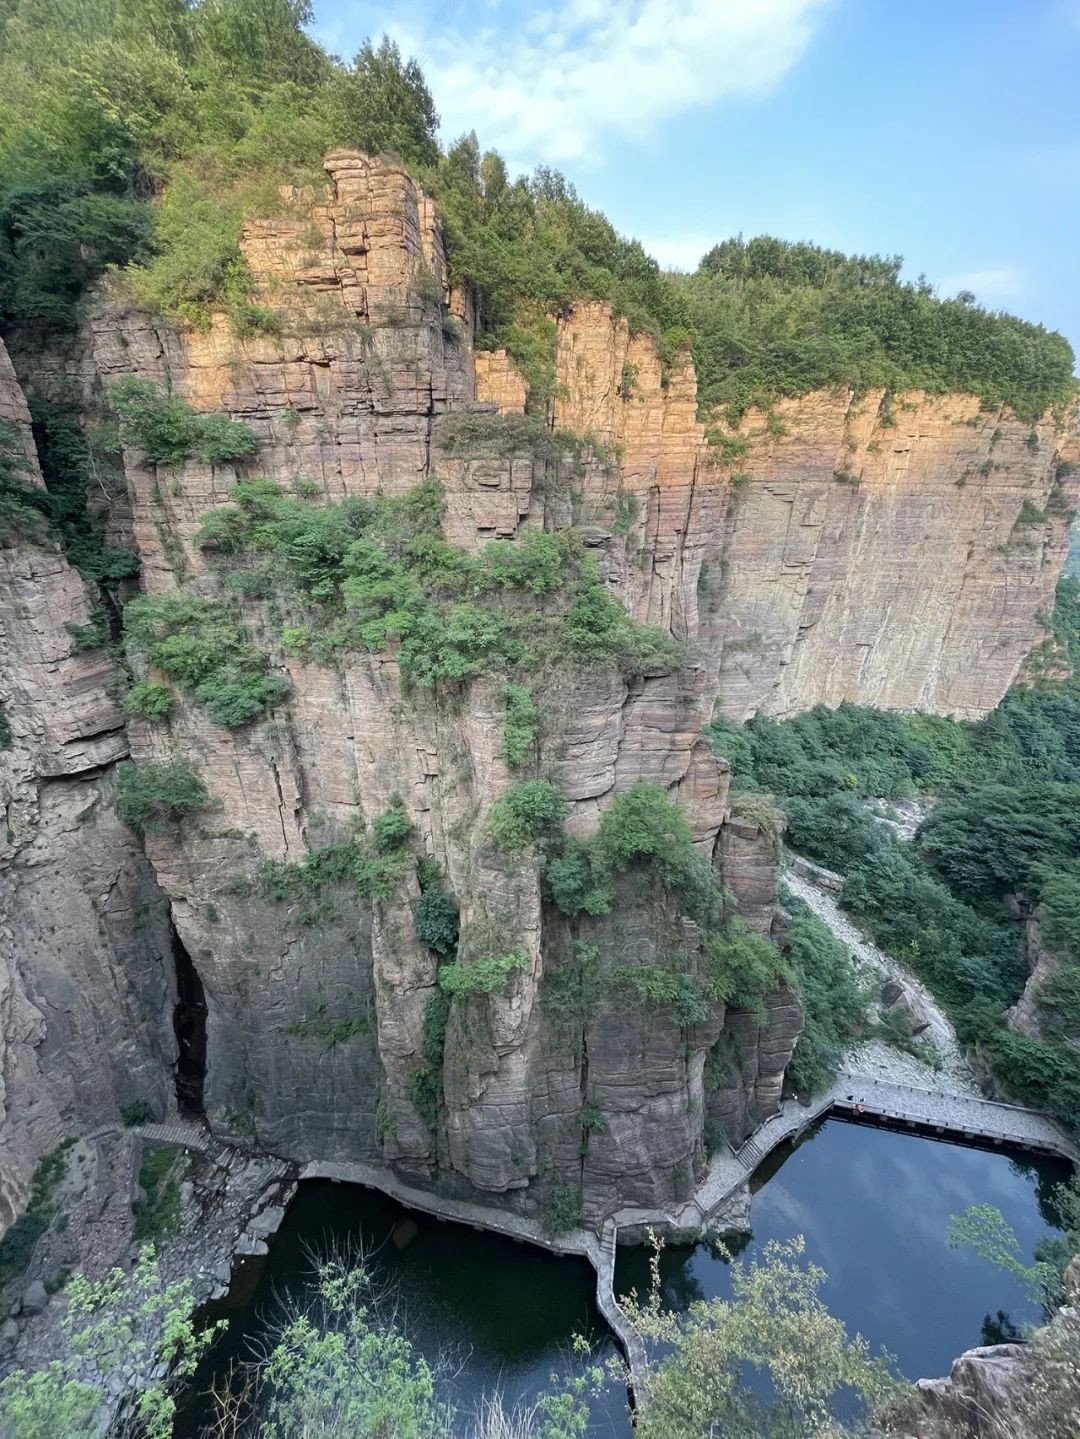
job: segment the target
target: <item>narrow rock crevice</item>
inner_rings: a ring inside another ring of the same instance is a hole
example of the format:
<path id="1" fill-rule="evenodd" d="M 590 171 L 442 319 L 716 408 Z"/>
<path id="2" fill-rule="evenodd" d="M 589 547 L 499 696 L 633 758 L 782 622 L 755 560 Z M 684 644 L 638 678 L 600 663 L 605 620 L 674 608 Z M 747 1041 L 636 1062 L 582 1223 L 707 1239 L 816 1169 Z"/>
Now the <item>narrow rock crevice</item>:
<path id="1" fill-rule="evenodd" d="M 177 1103 L 180 1114 L 187 1118 L 200 1118 L 205 1114 L 204 1093 L 207 1042 L 206 1029 L 207 1009 L 203 985 L 193 962 L 174 925 L 170 919 L 170 942 L 175 971 L 177 1000 L 173 1011 L 173 1026 L 177 1044 L 177 1056 L 175 1066 L 175 1083 Z"/>

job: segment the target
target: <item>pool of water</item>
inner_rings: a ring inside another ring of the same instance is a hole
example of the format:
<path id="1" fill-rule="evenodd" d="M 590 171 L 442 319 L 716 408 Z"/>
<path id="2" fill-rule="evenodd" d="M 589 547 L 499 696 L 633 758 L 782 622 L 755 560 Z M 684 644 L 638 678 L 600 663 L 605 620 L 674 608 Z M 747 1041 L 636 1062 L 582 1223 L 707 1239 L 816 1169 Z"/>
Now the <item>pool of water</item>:
<path id="1" fill-rule="evenodd" d="M 951 1250 L 945 1241 L 950 1217 L 975 1203 L 997 1205 L 1016 1232 L 1027 1263 L 1039 1238 L 1054 1232 L 1044 1198 L 1050 1186 L 1068 1177 L 1068 1167 L 1055 1161 L 1026 1159 L 831 1119 L 813 1129 L 799 1143 L 778 1149 L 754 1176 L 753 1237 L 741 1253 L 753 1257 L 769 1241 L 805 1236 L 807 1257 L 827 1271 L 821 1294 L 832 1312 L 853 1332 L 894 1355 L 900 1371 L 910 1379 L 946 1374 L 955 1355 L 983 1341 L 984 1322 L 1004 1310 L 1014 1322 L 1037 1321 L 1040 1316 L 1015 1278 L 967 1249 Z M 682 1309 L 695 1300 L 730 1294 L 730 1268 L 707 1245 L 666 1249 L 660 1259 L 665 1303 Z M 646 1254 L 640 1250 L 619 1250 L 615 1291 L 645 1293 L 649 1282 Z"/>
<path id="2" fill-rule="evenodd" d="M 1050 1185 L 1067 1177 L 1067 1166 L 1050 1161 L 1030 1160 L 832 1120 L 774 1153 L 754 1178 L 753 1235 L 742 1251 L 751 1256 L 770 1240 L 805 1236 L 808 1256 L 827 1271 L 823 1299 L 848 1328 L 895 1355 L 900 1371 L 911 1378 L 944 1374 L 959 1351 L 983 1341 L 983 1321 L 1003 1309 L 1016 1323 L 1039 1318 L 1014 1278 L 969 1251 L 947 1248 L 949 1217 L 975 1202 L 997 1205 L 1015 1229 L 1028 1262 L 1037 1239 L 1053 1231 L 1044 1198 Z M 483 1393 L 499 1388 L 510 1402 L 529 1399 L 575 1365 L 570 1343 L 577 1332 L 590 1335 L 600 1355 L 615 1353 L 615 1342 L 596 1310 L 594 1273 L 584 1260 L 556 1257 L 539 1249 L 404 1210 L 383 1195 L 351 1186 L 315 1180 L 302 1185 L 266 1258 L 241 1273 L 221 1311 L 231 1323 L 198 1376 L 200 1390 L 273 1329 L 281 1298 L 301 1294 L 311 1277 L 312 1255 L 340 1245 L 361 1245 L 377 1278 L 395 1285 L 405 1332 L 429 1361 L 448 1360 L 448 1397 L 467 1415 Z M 661 1259 L 665 1302 L 677 1307 L 729 1292 L 730 1268 L 705 1245 L 666 1248 Z M 616 1388 L 594 1401 L 591 1434 L 625 1439 L 630 1433 L 623 1392 Z M 649 1282 L 645 1250 L 619 1251 L 615 1288 L 643 1292 Z M 194 1399 L 177 1423 L 176 1439 L 197 1439 L 210 1417 L 205 1401 Z M 406 1216 L 416 1224 L 415 1236 L 400 1250 L 390 1232 Z"/>
<path id="3" fill-rule="evenodd" d="M 197 1439 L 212 1416 L 205 1394 L 212 1380 L 226 1372 L 232 1359 L 248 1359 L 262 1338 L 273 1330 L 287 1299 L 304 1294 L 312 1273 L 312 1254 L 362 1250 L 375 1280 L 390 1287 L 404 1330 L 415 1347 L 445 1374 L 444 1395 L 465 1414 L 473 1412 L 481 1396 L 500 1389 L 511 1406 L 551 1387 L 552 1376 L 581 1368 L 570 1347 L 576 1333 L 588 1336 L 600 1360 L 619 1351 L 595 1304 L 595 1273 L 586 1260 L 572 1256 L 558 1257 L 538 1248 L 410 1211 L 376 1192 L 327 1180 L 302 1183 L 265 1261 L 255 1261 L 237 1276 L 228 1299 L 207 1313 L 229 1320 L 228 1332 L 215 1345 L 196 1380 L 195 1394 L 176 1423 L 175 1439 Z M 594 1399 L 592 1432 L 598 1435 L 629 1435 L 625 1396 L 620 1390 Z M 397 1249 L 391 1233 L 401 1220 L 411 1220 L 417 1231 L 404 1248 Z"/>

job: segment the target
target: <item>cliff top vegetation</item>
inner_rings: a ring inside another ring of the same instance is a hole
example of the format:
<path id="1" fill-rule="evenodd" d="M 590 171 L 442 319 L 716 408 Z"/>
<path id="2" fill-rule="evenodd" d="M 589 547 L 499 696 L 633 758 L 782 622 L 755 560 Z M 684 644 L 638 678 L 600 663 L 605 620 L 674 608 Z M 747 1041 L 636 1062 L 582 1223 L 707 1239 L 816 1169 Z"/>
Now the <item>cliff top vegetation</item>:
<path id="1" fill-rule="evenodd" d="M 40 337 L 71 327 L 79 296 L 109 266 L 121 267 L 136 297 L 178 324 L 204 325 L 213 309 L 226 309 L 240 334 L 276 325 L 274 312 L 255 303 L 238 243 L 243 218 L 279 211 L 281 183 L 322 183 L 324 152 L 342 146 L 399 155 L 440 202 L 453 279 L 470 283 L 479 298 L 481 345 L 507 347 L 529 379 L 531 405 L 542 410 L 553 388 L 554 316 L 584 297 L 608 302 L 636 328 L 655 335 L 665 361 L 689 344 L 697 366 L 703 413 L 722 405 L 733 420 L 747 405 L 832 384 L 969 391 L 1029 418 L 1073 398 L 1073 354 L 1064 337 L 1013 317 L 980 309 L 967 295 L 942 302 L 926 282 L 901 283 L 898 258 L 855 257 L 769 238 L 727 240 L 710 250 L 693 276 L 670 276 L 550 169 L 511 181 L 502 158 L 469 135 L 440 150 L 434 102 L 418 66 L 388 41 L 365 44 L 349 64 L 329 55 L 304 32 L 311 10 L 305 0 L 9 0 L 0 14 L 0 328 Z"/>

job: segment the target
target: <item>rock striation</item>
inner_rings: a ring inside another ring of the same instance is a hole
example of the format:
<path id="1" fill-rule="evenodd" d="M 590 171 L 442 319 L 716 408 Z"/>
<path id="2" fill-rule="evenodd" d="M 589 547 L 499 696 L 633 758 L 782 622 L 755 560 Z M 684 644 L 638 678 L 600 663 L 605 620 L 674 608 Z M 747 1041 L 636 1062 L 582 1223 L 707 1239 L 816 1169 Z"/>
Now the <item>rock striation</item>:
<path id="1" fill-rule="evenodd" d="M 140 1100 L 163 1109 L 172 1103 L 174 981 L 168 904 L 141 849 L 112 811 L 115 764 L 129 754 L 123 716 L 111 695 L 117 675 L 104 650 L 80 651 L 68 627 L 89 624 L 92 596 L 60 552 L 14 533 L 0 547 L 0 704 L 11 738 L 0 750 L 0 796 L 6 819 L 0 838 L 0 1230 L 26 1204 L 35 1163 L 65 1138 L 119 1119 L 122 1107 Z M 0 418 L 15 426 L 27 461 L 22 483 L 41 485 L 28 412 L 5 349 L 0 344 Z"/>
<path id="2" fill-rule="evenodd" d="M 570 922 L 545 901 L 538 855 L 507 856 L 492 844 L 488 816 L 512 780 L 501 754 L 502 685 L 482 678 L 435 696 L 405 690 L 393 651 L 323 663 L 282 650 L 282 618 L 267 601 L 227 590 L 195 540 L 201 516 L 227 502 L 243 469 L 193 460 L 166 468 L 132 447 L 122 456 L 128 498 L 111 523 L 141 555 L 144 589 L 227 599 L 291 687 L 286 703 L 242 729 L 225 730 L 183 697 L 166 725 L 121 717 L 110 697 L 113 669 L 103 650 L 74 655 L 66 625 L 89 616 L 85 585 L 56 552 L 20 544 L 0 551 L 12 624 L 2 700 L 16 740 L 0 761 L 11 798 L 0 996 L 5 1159 L 0 1222 L 25 1200 L 34 1158 L 139 1098 L 165 1113 L 176 1060 L 173 1008 L 196 981 L 205 1007 L 205 1062 L 197 1100 L 215 1134 L 301 1162 L 385 1162 L 414 1184 L 543 1217 L 578 1199 L 586 1216 L 686 1198 L 717 1133 L 737 1141 L 775 1108 L 802 1020 L 797 994 L 781 990 L 754 1013 L 714 1003 L 693 1024 L 603 990 L 589 1006 L 553 1002 L 556 974 L 660 965 L 703 973 L 702 935 L 661 890 L 625 884 L 610 914 Z M 580 305 L 558 325 L 556 422 L 593 445 L 498 443 L 489 421 L 524 409 L 526 388 L 505 353 L 473 351 L 470 297 L 451 290 L 435 207 L 400 166 L 346 152 L 328 156 L 326 191 L 287 191 L 278 218 L 250 222 L 241 240 L 261 301 L 279 316 L 278 333 L 236 338 L 222 316 L 205 332 L 178 334 L 104 290 L 68 351 L 20 363 L 26 387 L 75 390 L 93 414 L 112 381 L 130 372 L 165 384 L 199 410 L 245 420 L 258 440 L 253 472 L 315 502 L 406 492 L 430 477 L 444 485 L 446 539 L 469 550 L 531 528 L 577 526 L 607 585 L 636 617 L 689 641 L 688 659 L 671 674 L 628 678 L 611 664 L 540 679 L 534 688 L 544 721 L 535 764 L 570 803 L 569 834 L 588 838 L 618 794 L 647 779 L 676 801 L 748 927 L 783 942 L 776 836 L 729 811 L 729 771 L 701 735 L 712 714 L 784 713 L 844 699 L 978 715 L 996 704 L 1036 639 L 1063 557 L 1071 491 L 1051 418 L 1031 429 L 966 397 L 814 395 L 779 406 L 780 425 L 747 415 L 738 467 L 720 465 L 696 416 L 696 379 L 685 354 L 664 373 L 653 345 L 598 305 Z M 418 883 L 410 871 L 390 899 L 363 902 L 343 883 L 311 905 L 268 894 L 259 877 L 266 862 L 290 864 L 369 825 L 400 795 L 420 853 L 438 864 L 472 944 L 492 935 L 524 956 L 501 993 L 457 996 L 444 1015 L 438 1118 L 418 1100 L 418 1076 L 429 1073 L 438 958 L 414 933 Z M 116 822 L 109 801 L 116 765 L 130 753 L 137 762 L 186 760 L 212 795 L 210 808 L 137 844 Z M 28 431 L 11 370 L 0 372 L 0 399 Z M 1018 525 L 1025 500 L 1045 518 Z"/>
<path id="3" fill-rule="evenodd" d="M 977 718 L 996 706 L 1034 649 L 1043 646 L 1078 492 L 1076 428 L 1062 431 L 1051 413 L 1032 426 L 999 408 L 983 409 L 975 396 L 823 392 L 778 402 L 771 417 L 751 410 L 736 428 L 715 424 L 724 439 L 712 446 L 696 413 L 696 378 L 686 354 L 664 375 L 653 345 L 598 303 L 580 306 L 559 325 L 557 422 L 619 448 L 621 491 L 633 495 L 642 564 L 623 578 L 624 593 L 635 614 L 697 638 L 725 715 L 742 720 L 758 712 L 787 716 L 821 703 L 853 702 Z"/>

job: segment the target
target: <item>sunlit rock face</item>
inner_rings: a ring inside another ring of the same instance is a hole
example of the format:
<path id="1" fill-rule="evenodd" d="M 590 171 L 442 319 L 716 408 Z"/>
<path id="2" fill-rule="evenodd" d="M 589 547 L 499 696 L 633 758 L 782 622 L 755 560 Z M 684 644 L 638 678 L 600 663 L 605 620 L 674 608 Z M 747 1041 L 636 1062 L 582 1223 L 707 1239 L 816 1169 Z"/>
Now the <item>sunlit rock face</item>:
<path id="1" fill-rule="evenodd" d="M 267 718 L 230 731 L 182 696 L 167 726 L 122 719 L 108 693 L 113 670 L 101 652 L 73 656 L 65 625 L 89 614 L 83 583 L 52 550 L 9 548 L 15 610 L 6 706 L 18 743 L 0 756 L 11 792 L 12 960 L 0 963 L 1 1067 L 14 1159 L 8 1209 L 23 1201 L 33 1157 L 144 1093 L 167 1106 L 174 1055 L 169 921 L 202 982 L 207 1008 L 205 1114 L 217 1133 L 297 1159 L 385 1161 L 415 1182 L 537 1214 L 561 1190 L 581 1191 L 585 1212 L 684 1198 L 701 1170 L 709 1121 L 737 1140 L 775 1107 L 802 1019 L 796 995 L 780 991 L 757 1013 L 711 1004 L 707 1020 L 685 1027 L 666 1010 L 607 998 L 568 1018 L 550 1003 L 551 977 L 587 945 L 599 969 L 677 962 L 691 976 L 703 972 L 701 935 L 658 890 L 627 883 L 610 915 L 571 923 L 545 900 L 539 858 L 503 855 L 490 840 L 489 812 L 513 779 L 500 754 L 505 703 L 500 680 L 478 679 L 439 696 L 404 689 L 394 654 L 345 653 L 328 666 L 284 653 L 274 605 L 227 590 L 195 540 L 202 515 L 229 500 L 239 469 L 193 461 L 167 468 L 128 448 L 110 537 L 138 548 L 147 592 L 186 588 L 228 601 L 292 691 Z M 719 466 L 696 414 L 696 380 L 687 355 L 663 373 L 653 345 L 597 304 L 581 305 L 558 323 L 556 424 L 598 442 L 582 459 L 478 440 L 448 456 L 438 441 L 441 415 L 522 411 L 526 387 L 505 353 L 474 352 L 471 298 L 450 288 L 436 209 L 403 168 L 352 153 L 327 157 L 327 190 L 283 194 L 281 218 L 249 223 L 241 241 L 261 299 L 281 316 L 281 333 L 238 340 L 220 316 L 207 333 L 175 333 L 113 292 L 96 297 L 76 344 L 21 367 L 26 386 L 75 389 L 91 413 L 118 376 L 133 373 L 167 384 L 200 411 L 223 411 L 253 427 L 259 447 L 247 470 L 318 502 L 405 492 L 432 476 L 445 488 L 445 537 L 470 551 L 533 526 L 578 528 L 606 583 L 634 616 L 688 641 L 685 665 L 669 675 L 628 679 L 608 665 L 535 680 L 543 720 L 536 765 L 570 802 L 569 833 L 587 838 L 618 794 L 643 779 L 667 791 L 751 929 L 781 939 L 775 839 L 728 812 L 729 773 L 700 733 L 713 714 L 787 713 L 844 699 L 976 716 L 995 705 L 1040 636 L 1064 553 L 1071 479 L 1056 480 L 1061 446 L 1050 416 L 1032 429 L 967 397 L 811 395 L 741 424 L 749 444 L 735 465 Z M 460 905 L 463 926 L 524 953 L 502 993 L 455 999 L 445 1028 L 439 1122 L 416 1106 L 438 960 L 413 932 L 418 886 L 410 871 L 391 899 L 370 903 L 342 884 L 315 907 L 270 898 L 252 883 L 266 860 L 290 863 L 367 825 L 397 796 Z M 107 796 L 128 749 L 137 761 L 185 759 L 213 796 L 212 808 L 137 845 L 116 822 Z M 2 403 L 22 405 L 9 370 L 0 376 Z M 39 1139 L 12 1124 L 16 1094 Z M 1017 526 L 1025 499 L 1046 518 Z M 596 1105 L 604 1123 L 583 1126 L 582 1113 Z"/>

